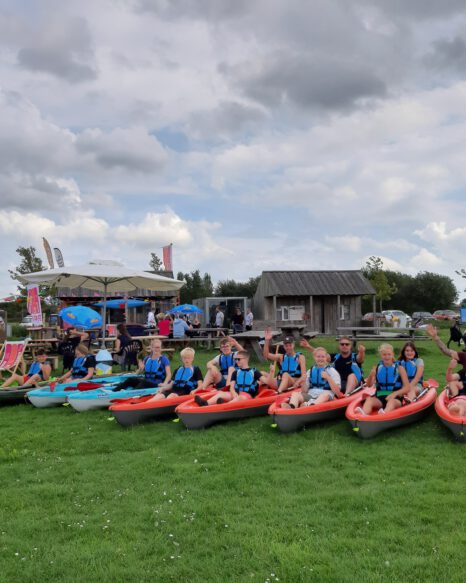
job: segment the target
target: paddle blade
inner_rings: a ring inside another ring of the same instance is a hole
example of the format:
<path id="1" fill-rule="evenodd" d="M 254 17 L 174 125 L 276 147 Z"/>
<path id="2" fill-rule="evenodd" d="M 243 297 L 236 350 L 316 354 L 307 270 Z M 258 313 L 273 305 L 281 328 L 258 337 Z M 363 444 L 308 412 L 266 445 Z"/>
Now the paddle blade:
<path id="1" fill-rule="evenodd" d="M 437 389 L 439 386 L 439 385 L 438 381 L 432 378 L 428 379 L 426 380 L 428 381 L 424 381 L 423 386 L 427 388 L 433 388 Z"/>

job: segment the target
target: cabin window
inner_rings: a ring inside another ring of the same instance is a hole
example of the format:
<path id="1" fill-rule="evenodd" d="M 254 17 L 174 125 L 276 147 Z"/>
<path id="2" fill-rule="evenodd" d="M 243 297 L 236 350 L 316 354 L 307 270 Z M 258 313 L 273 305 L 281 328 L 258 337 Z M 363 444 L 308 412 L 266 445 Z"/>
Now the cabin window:
<path id="1" fill-rule="evenodd" d="M 349 320 L 350 318 L 350 304 L 348 303 L 341 303 L 340 306 L 340 320 Z"/>
<path id="2" fill-rule="evenodd" d="M 277 308 L 276 319 L 282 321 L 299 321 L 304 319 L 304 306 L 284 306 Z"/>

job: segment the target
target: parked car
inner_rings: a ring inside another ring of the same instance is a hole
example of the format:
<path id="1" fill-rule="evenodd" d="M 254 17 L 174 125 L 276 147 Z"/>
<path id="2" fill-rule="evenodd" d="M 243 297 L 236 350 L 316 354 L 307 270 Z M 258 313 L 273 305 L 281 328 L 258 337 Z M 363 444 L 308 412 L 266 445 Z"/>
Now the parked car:
<path id="1" fill-rule="evenodd" d="M 453 320 L 460 317 L 458 313 L 452 310 L 438 310 L 433 313 L 433 318 L 437 320 Z"/>
<path id="2" fill-rule="evenodd" d="M 433 319 L 433 315 L 429 312 L 419 311 L 421 312 L 414 312 L 412 315 L 412 321 L 421 319 L 425 320 L 429 319 Z"/>
<path id="3" fill-rule="evenodd" d="M 383 313 L 375 312 L 371 312 L 364 314 L 362 318 L 363 321 L 380 321 L 385 319 L 385 317 L 381 314 Z"/>
<path id="4" fill-rule="evenodd" d="M 25 316 L 19 324 L 21 326 L 28 328 L 33 327 L 33 325 L 32 316 Z"/>
<path id="5" fill-rule="evenodd" d="M 383 316 L 384 316 L 386 321 L 392 323 L 399 322 L 406 321 L 406 327 L 410 327 L 412 323 L 412 318 L 400 310 L 387 310 L 382 312 Z"/>

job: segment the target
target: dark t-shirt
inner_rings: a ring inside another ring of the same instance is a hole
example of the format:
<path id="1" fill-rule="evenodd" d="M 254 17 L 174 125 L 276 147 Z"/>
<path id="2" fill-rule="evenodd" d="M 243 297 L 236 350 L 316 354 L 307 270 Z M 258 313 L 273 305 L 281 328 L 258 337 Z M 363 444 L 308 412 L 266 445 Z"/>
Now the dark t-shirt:
<path id="1" fill-rule="evenodd" d="M 331 361 L 334 365 L 334 367 L 340 375 L 342 381 L 346 382 L 349 376 L 352 372 L 353 357 L 354 353 L 350 353 L 348 357 L 344 357 L 339 353 L 331 353 L 330 355 Z M 340 357 L 336 359 L 337 355 Z M 359 366 L 359 363 L 355 363 Z"/>
<path id="2" fill-rule="evenodd" d="M 132 338 L 130 336 L 126 335 L 119 335 L 118 338 L 120 342 L 120 349 L 118 353 L 118 355 L 122 355 L 123 353 L 123 349 L 132 342 Z"/>
<path id="3" fill-rule="evenodd" d="M 458 356 L 459 363 L 462 365 L 463 369 L 466 369 L 466 352 L 460 351 L 462 352 L 457 352 Z"/>
<path id="4" fill-rule="evenodd" d="M 250 392 L 252 396 L 256 396 L 256 395 L 258 391 L 258 386 L 260 379 L 262 375 L 261 374 L 258 370 L 254 369 L 254 371 L 253 376 L 255 385 L 252 389 L 247 391 L 249 394 Z M 242 370 L 245 372 L 252 370 L 249 368 L 247 369 L 239 369 L 235 370 L 232 374 L 231 381 L 237 383 L 237 376 L 239 371 Z M 242 390 L 236 386 L 235 385 L 235 390 L 240 391 Z"/>

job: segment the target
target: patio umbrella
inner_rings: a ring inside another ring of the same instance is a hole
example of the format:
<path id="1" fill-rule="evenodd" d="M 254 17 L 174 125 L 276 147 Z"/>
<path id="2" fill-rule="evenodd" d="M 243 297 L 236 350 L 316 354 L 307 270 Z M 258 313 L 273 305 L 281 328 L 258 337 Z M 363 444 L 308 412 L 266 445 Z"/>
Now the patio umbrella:
<path id="1" fill-rule="evenodd" d="M 167 313 L 174 313 L 172 314 L 181 313 L 187 314 L 192 313 L 201 313 L 204 311 L 194 305 L 188 304 L 183 304 L 174 307 Z"/>
<path id="2" fill-rule="evenodd" d="M 146 305 L 150 305 L 149 303 L 143 300 L 131 299 L 110 299 L 112 300 L 107 300 L 106 305 L 107 309 L 117 309 L 134 308 Z M 99 302 L 94 304 L 95 307 L 103 307 L 105 303 Z"/>
<path id="3" fill-rule="evenodd" d="M 128 268 L 117 262 L 96 260 L 87 264 L 76 266 L 70 266 L 21 275 L 18 279 L 25 283 L 47 284 L 73 288 L 83 287 L 103 292 L 102 338 L 105 338 L 106 306 L 108 292 L 133 292 L 138 289 L 165 291 L 179 290 L 186 282 Z"/>
<path id="4" fill-rule="evenodd" d="M 100 314 L 88 307 L 79 305 L 77 306 L 72 306 L 62 309 L 59 314 L 63 321 L 74 326 L 74 327 L 87 329 L 92 328 L 99 328 L 102 324 L 102 318 Z"/>

